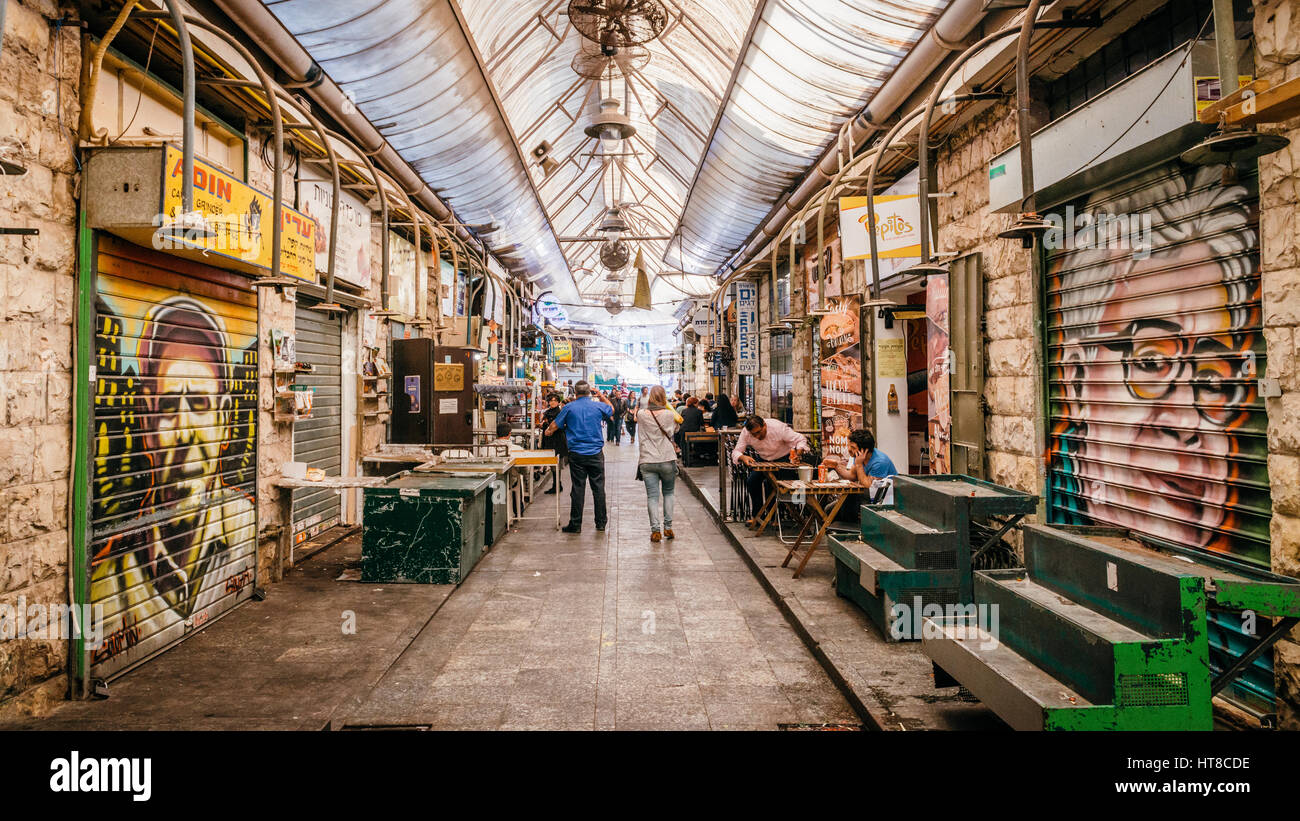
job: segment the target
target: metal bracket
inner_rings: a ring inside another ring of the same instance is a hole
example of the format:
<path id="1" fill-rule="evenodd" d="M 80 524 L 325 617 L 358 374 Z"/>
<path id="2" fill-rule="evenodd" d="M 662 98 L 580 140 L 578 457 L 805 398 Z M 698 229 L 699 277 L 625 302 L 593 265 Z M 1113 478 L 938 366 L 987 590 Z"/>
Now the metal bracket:
<path id="1" fill-rule="evenodd" d="M 1280 618 L 1270 631 L 1262 637 L 1244 654 L 1237 659 L 1230 667 L 1225 670 L 1211 683 L 1211 695 L 1216 695 L 1243 672 L 1263 651 L 1269 648 L 1288 634 L 1293 627 L 1300 622 L 1300 618 L 1296 617 Z"/>
<path id="2" fill-rule="evenodd" d="M 974 553 L 970 557 L 972 565 L 977 558 L 989 549 L 995 544 L 1000 541 L 1002 536 L 1023 519 L 1025 514 L 1016 514 L 1003 524 L 1001 528 L 986 540 L 984 544 Z"/>

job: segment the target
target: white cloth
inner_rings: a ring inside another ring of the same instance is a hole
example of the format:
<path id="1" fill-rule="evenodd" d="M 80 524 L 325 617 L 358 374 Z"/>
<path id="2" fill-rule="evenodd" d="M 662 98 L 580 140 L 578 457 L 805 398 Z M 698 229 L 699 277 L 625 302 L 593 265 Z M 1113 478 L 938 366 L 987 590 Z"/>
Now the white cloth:
<path id="1" fill-rule="evenodd" d="M 647 408 L 639 410 L 636 415 L 638 430 L 639 464 L 676 461 L 677 457 L 671 438 L 678 428 L 675 414 L 670 408 L 653 411 Z"/>

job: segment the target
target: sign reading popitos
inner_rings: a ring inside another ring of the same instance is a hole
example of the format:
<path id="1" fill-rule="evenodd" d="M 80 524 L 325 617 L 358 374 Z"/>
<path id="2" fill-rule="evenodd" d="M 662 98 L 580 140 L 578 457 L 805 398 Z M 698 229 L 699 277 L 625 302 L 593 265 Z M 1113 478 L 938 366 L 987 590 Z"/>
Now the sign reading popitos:
<path id="1" fill-rule="evenodd" d="M 920 257 L 920 227 L 918 197 L 914 194 L 876 196 L 874 200 L 876 244 L 879 259 Z M 840 232 L 842 240 L 843 260 L 865 259 L 871 256 L 869 216 L 866 197 L 840 197 Z"/>
<path id="2" fill-rule="evenodd" d="M 272 198 L 219 169 L 195 159 L 193 185 L 194 209 L 202 214 L 214 236 L 207 237 L 154 234 L 154 246 L 162 251 L 168 243 L 201 249 L 207 253 L 235 260 L 269 270 L 271 266 L 272 234 L 269 229 L 273 216 Z M 282 206 L 281 274 L 315 283 L 314 246 L 315 225 L 309 217 L 287 206 Z M 158 224 L 176 219 L 182 212 L 183 153 L 178 149 L 168 144 L 163 153 L 163 185 Z"/>

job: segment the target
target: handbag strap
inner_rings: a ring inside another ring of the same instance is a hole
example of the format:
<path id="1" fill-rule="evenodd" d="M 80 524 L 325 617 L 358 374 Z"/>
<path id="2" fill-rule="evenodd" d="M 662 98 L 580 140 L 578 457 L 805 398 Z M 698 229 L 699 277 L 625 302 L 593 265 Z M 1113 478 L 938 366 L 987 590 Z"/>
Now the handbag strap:
<path id="1" fill-rule="evenodd" d="M 665 439 L 672 443 L 676 452 L 677 446 L 675 442 L 672 442 L 672 438 L 667 433 L 658 419 L 655 411 L 651 410 L 649 412 L 654 422 L 661 432 Z"/>

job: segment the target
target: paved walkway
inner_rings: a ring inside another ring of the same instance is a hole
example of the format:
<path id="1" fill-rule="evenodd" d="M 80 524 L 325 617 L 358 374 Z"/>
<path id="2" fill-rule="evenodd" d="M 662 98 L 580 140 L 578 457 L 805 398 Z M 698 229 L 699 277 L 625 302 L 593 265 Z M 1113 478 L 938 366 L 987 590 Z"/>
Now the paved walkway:
<path id="1" fill-rule="evenodd" d="M 589 495 L 582 534 L 561 534 L 538 520 L 526 532 L 510 534 L 486 557 L 346 722 L 348 726 L 427 726 L 432 728 L 573 729 L 776 729 L 783 724 L 861 723 L 685 484 L 678 482 L 673 542 L 650 543 L 643 485 L 635 481 L 636 449 L 625 440 L 621 447 L 606 447 L 609 525 L 605 534 L 595 532 Z"/>
<path id="2" fill-rule="evenodd" d="M 18 720 L 10 728 L 161 729 L 307 729 L 390 726 L 441 729 L 775 729 L 784 724 L 861 724 L 859 719 L 684 483 L 677 483 L 674 542 L 650 543 L 644 489 L 634 478 L 636 449 L 625 441 L 607 449 L 608 530 L 596 533 L 589 504 L 583 534 L 561 534 L 554 529 L 550 496 L 542 496 L 526 520 L 504 537 L 460 586 L 364 584 L 353 580 L 360 557 L 360 538 L 354 535 L 306 561 L 269 589 L 267 601 L 245 604 L 180 645 L 113 683 L 109 700 L 67 703 L 46 718 Z M 342 612 L 355 613 L 356 634 L 340 630 Z"/>

